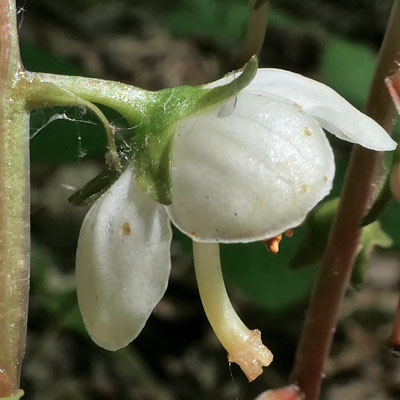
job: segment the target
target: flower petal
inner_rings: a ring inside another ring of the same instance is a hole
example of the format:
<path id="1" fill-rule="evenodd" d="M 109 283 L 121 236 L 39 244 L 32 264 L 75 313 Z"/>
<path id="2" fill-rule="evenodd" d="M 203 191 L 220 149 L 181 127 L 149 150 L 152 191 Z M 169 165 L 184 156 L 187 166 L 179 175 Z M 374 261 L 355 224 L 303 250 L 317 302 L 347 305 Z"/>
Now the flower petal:
<path id="1" fill-rule="evenodd" d="M 303 110 L 309 113 L 320 123 L 322 127 L 340 138 L 363 146 L 370 149 L 380 151 L 393 150 L 397 145 L 382 127 L 369 117 L 359 111 L 332 89 L 321 83 L 298 74 L 278 69 L 259 69 L 256 76 L 244 90 L 246 92 L 275 95 L 293 102 L 301 106 Z"/>
<path id="2" fill-rule="evenodd" d="M 279 96 L 300 106 L 320 123 L 322 127 L 341 139 L 362 145 L 367 148 L 379 151 L 393 150 L 397 145 L 380 125 L 354 107 L 330 87 L 319 82 L 295 73 L 280 69 L 260 68 L 255 77 L 241 93 L 255 93 L 265 95 Z M 220 79 L 203 86 L 209 88 L 216 87 L 230 82 L 236 77 L 238 73 L 231 73 Z"/>
<path id="3" fill-rule="evenodd" d="M 86 327 L 93 340 L 99 345 L 108 350 L 116 350 L 129 344 L 141 331 L 146 321 L 166 290 L 170 269 L 170 244 L 172 235 L 168 217 L 165 209 L 143 193 L 134 180 L 133 170 L 128 168 L 104 195 L 100 197 L 86 215 L 80 232 L 76 260 L 76 273 L 78 300 Z"/>
<path id="4" fill-rule="evenodd" d="M 238 96 L 236 105 L 229 116 L 220 118 L 220 106 L 179 122 L 174 139 L 172 166 L 172 205 L 167 208 L 174 223 L 184 232 L 197 241 L 210 242 L 246 242 L 271 237 L 302 222 L 308 212 L 330 191 L 334 172 L 334 164 L 332 151 L 323 131 L 314 119 L 298 107 L 280 99 L 241 92 Z"/>

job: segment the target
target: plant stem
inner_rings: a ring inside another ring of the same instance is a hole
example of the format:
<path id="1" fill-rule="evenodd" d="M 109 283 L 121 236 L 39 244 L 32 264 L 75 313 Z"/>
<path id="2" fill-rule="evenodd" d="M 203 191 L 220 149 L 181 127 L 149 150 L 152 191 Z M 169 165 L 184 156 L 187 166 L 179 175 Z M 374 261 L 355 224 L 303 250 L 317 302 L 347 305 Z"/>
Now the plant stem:
<path id="1" fill-rule="evenodd" d="M 392 328 L 392 331 L 390 337 L 388 338 L 388 342 L 389 342 L 392 348 L 392 352 L 397 356 L 399 351 L 400 351 L 400 295 L 398 301 L 398 302 L 396 310 L 395 317 Z"/>
<path id="2" fill-rule="evenodd" d="M 142 108 L 151 92 L 125 84 L 118 82 L 104 80 L 100 79 L 75 76 L 69 76 L 25 71 L 23 77 L 26 89 L 29 92 L 27 100 L 29 107 L 33 109 L 38 108 L 42 108 L 46 106 L 45 101 L 49 95 L 48 91 L 37 92 L 43 87 L 47 85 L 52 84 L 70 94 L 82 98 L 89 102 L 98 103 L 114 109 L 123 115 L 131 115 L 140 117 L 142 114 Z M 38 104 L 38 99 L 44 96 Z"/>
<path id="3" fill-rule="evenodd" d="M 19 378 L 25 346 L 29 280 L 29 158 L 28 150 L 29 124 L 29 116 L 25 108 L 25 102 L 24 95 L 18 87 L 19 75 L 22 70 L 19 54 L 17 30 L 16 25 L 16 12 L 14 0 L 3 0 L 0 4 L 0 166 L 0 397 L 9 396 L 16 392 L 19 386 Z"/>
<path id="4" fill-rule="evenodd" d="M 269 5 L 269 1 L 264 1 L 261 5 L 257 5 L 257 0 L 249 0 L 249 17 L 248 19 L 246 36 L 242 46 L 242 48 L 233 69 L 241 68 L 254 55 L 259 56 L 265 37 L 267 26 L 267 17 Z"/>
<path id="5" fill-rule="evenodd" d="M 359 226 L 360 221 L 370 206 L 375 186 L 376 178 L 382 163 L 382 154 L 365 149 L 359 146 L 355 146 L 352 152 L 339 207 L 316 280 L 311 301 L 297 353 L 291 380 L 299 386 L 307 400 L 316 400 L 319 396 L 325 362 L 329 353 L 341 305 L 350 276 L 356 255 L 362 230 Z M 385 36 L 379 56 L 378 62 L 366 107 L 366 113 L 376 120 L 389 132 L 393 129 L 395 110 L 384 83 L 386 76 L 391 75 L 397 68 L 396 59 L 400 53 L 400 0 L 395 0 Z"/>

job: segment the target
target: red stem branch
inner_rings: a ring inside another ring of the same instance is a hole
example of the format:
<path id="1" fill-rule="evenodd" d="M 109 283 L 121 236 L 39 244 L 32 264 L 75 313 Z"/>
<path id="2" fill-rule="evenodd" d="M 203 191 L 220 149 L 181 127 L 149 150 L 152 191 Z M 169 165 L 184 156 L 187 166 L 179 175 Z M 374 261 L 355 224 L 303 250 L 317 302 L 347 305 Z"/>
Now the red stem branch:
<path id="1" fill-rule="evenodd" d="M 354 146 L 343 190 L 339 207 L 316 280 L 311 301 L 297 353 L 291 380 L 297 384 L 305 395 L 307 400 L 317 400 L 319 397 L 325 362 L 328 357 L 339 314 L 340 307 L 347 287 L 358 248 L 361 231 L 358 224 L 370 206 L 375 187 L 376 178 L 381 168 L 382 153 L 374 152 L 358 146 Z M 379 56 L 378 62 L 365 111 L 389 132 L 393 129 L 395 117 L 395 110 L 384 84 L 385 77 L 392 74 L 397 68 L 396 61 L 400 54 L 400 0 L 395 0 L 388 26 Z"/>

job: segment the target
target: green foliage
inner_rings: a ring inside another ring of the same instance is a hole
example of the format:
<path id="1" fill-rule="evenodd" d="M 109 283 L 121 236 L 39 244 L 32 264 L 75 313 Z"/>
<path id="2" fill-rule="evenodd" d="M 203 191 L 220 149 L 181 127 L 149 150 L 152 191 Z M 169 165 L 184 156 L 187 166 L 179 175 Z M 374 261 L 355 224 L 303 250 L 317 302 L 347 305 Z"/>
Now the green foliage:
<path id="1" fill-rule="evenodd" d="M 383 228 L 393 240 L 394 247 L 398 250 L 400 249 L 400 203 L 393 201 L 388 207 L 384 214 L 380 218 Z"/>
<path id="2" fill-rule="evenodd" d="M 313 210 L 308 219 L 306 225 L 306 234 L 303 241 L 291 261 L 292 267 L 297 268 L 308 267 L 318 265 L 321 261 L 328 238 L 329 233 L 339 202 L 339 198 L 334 198 L 320 204 Z M 383 248 L 387 248 L 393 245 L 392 239 L 383 231 L 379 222 L 375 221 L 364 228 L 360 240 L 360 246 L 353 271 L 351 281 L 352 285 L 356 290 L 360 290 L 365 280 L 368 267 L 370 254 L 375 245 Z"/>
<path id="3" fill-rule="evenodd" d="M 292 238 L 283 238 L 278 255 L 269 253 L 261 242 L 245 244 L 237 244 L 221 245 L 221 258 L 224 277 L 227 283 L 240 288 L 250 299 L 267 311 L 273 313 L 284 312 L 301 300 L 309 293 L 315 272 L 315 269 L 307 268 L 295 271 L 289 268 L 290 261 L 304 236 L 303 230 L 299 227 Z M 191 252 L 191 240 L 185 235 L 174 229 L 174 240 L 177 240 L 186 252 Z"/>
<path id="4" fill-rule="evenodd" d="M 231 1 L 222 0 L 217 2 L 213 0 L 193 0 L 185 4 L 185 7 L 178 7 L 170 11 L 166 17 L 166 24 L 170 32 L 176 36 L 187 36 L 210 37 L 217 38 L 221 40 L 229 41 L 234 44 L 238 44 L 243 37 L 246 31 L 248 8 L 247 2 L 235 0 Z"/>
<path id="5" fill-rule="evenodd" d="M 340 93 L 353 104 L 360 108 L 362 107 L 367 96 L 369 87 L 376 62 L 376 53 L 366 46 L 340 38 L 334 37 L 326 44 L 322 55 L 321 66 L 325 79 L 325 83 L 332 87 Z"/>
<path id="6" fill-rule="evenodd" d="M 303 236 L 301 229 L 297 229 L 293 238 L 284 238 L 278 254 L 268 253 L 264 245 L 260 243 L 229 245 L 221 245 L 221 255 L 224 275 L 229 283 L 239 287 L 248 295 L 250 299 L 269 312 L 282 312 L 292 307 L 309 293 L 315 272 L 315 270 L 308 268 L 300 270 L 293 270 L 289 268 L 289 264 Z"/>
<path id="7" fill-rule="evenodd" d="M 32 262 L 31 284 L 32 290 L 35 294 L 35 303 L 43 310 L 45 317 L 52 321 L 52 328 L 59 329 L 66 329 L 77 333 L 85 337 L 89 337 L 83 323 L 76 299 L 76 293 L 75 289 L 67 286 L 63 289 L 55 290 L 51 288 L 51 281 L 58 273 L 53 258 L 47 249 L 35 242 L 32 242 Z M 60 275 L 58 278 L 63 279 Z"/>
<path id="8" fill-rule="evenodd" d="M 38 163 L 38 162 L 45 163 L 59 164 L 79 160 L 83 158 L 92 158 L 102 156 L 106 151 L 106 135 L 102 131 L 100 124 L 91 116 L 86 113 L 82 114 L 82 110 L 77 109 L 54 108 L 50 110 L 41 110 L 33 112 L 31 116 L 31 133 L 30 150 L 31 162 Z M 54 115 L 58 115 L 60 119 L 54 119 Z M 83 120 L 90 123 L 78 123 Z"/>

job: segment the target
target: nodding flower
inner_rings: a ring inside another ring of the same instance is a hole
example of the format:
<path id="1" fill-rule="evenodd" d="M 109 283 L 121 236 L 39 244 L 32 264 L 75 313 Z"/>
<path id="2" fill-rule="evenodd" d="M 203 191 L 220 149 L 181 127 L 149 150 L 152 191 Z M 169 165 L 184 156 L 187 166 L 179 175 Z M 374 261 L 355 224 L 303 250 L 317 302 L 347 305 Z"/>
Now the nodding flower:
<path id="1" fill-rule="evenodd" d="M 344 140 L 378 151 L 393 150 L 397 145 L 378 124 L 355 108 L 329 87 L 297 74 L 277 69 L 259 69 L 254 79 L 232 99 L 209 107 L 179 121 L 176 125 L 172 143 L 172 202 L 167 206 L 156 202 L 136 183 L 134 164 L 130 164 L 114 184 L 97 200 L 86 215 L 79 236 L 76 263 L 78 301 L 87 330 L 95 342 L 106 349 L 116 350 L 126 346 L 138 336 L 166 289 L 171 266 L 170 247 L 172 236 L 170 222 L 192 239 L 196 274 L 201 298 L 208 318 L 218 338 L 227 351 L 230 361 L 238 363 L 249 379 L 254 380 L 272 360 L 272 353 L 263 345 L 259 330 L 249 330 L 235 313 L 225 290 L 219 258 L 219 243 L 251 242 L 268 239 L 302 223 L 308 212 L 330 192 L 335 169 L 333 153 L 323 129 Z M 209 85 L 214 88 L 233 80 L 231 75 Z"/>

